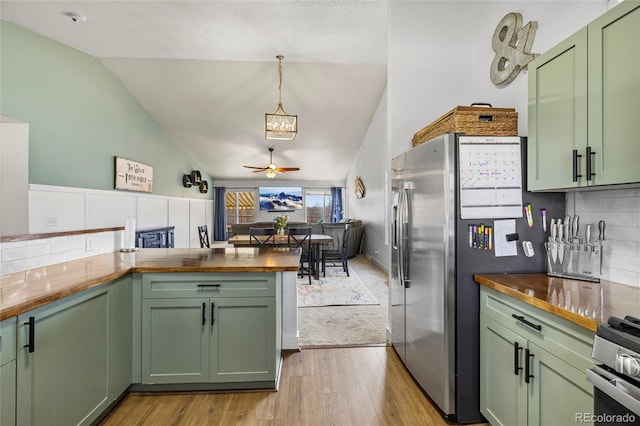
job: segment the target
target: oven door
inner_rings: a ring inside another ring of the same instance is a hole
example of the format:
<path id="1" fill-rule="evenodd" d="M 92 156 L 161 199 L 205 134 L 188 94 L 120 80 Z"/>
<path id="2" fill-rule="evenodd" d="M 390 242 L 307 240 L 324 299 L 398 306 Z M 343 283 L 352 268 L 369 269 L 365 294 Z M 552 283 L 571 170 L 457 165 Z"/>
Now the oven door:
<path id="1" fill-rule="evenodd" d="M 594 425 L 619 425 L 623 423 L 634 424 L 640 424 L 640 388 L 636 382 L 611 372 L 599 366 L 595 366 L 587 371 L 587 378 L 594 386 Z"/>

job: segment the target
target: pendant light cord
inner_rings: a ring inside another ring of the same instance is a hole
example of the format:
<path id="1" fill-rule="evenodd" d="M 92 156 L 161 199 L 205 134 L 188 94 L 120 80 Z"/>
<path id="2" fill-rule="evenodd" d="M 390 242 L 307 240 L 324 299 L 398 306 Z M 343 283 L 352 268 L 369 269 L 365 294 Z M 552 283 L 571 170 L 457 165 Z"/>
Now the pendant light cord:
<path id="1" fill-rule="evenodd" d="M 279 61 L 278 69 L 279 75 L 279 104 L 281 107 L 282 103 L 281 97 L 282 79 L 283 81 L 282 72 L 282 59 L 285 57 L 281 55 L 278 55 L 277 58 Z"/>

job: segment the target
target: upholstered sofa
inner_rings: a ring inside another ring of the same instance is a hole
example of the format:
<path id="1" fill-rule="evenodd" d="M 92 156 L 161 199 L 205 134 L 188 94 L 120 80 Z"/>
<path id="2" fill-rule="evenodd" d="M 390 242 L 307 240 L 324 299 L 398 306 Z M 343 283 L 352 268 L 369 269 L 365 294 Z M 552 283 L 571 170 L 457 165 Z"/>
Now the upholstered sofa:
<path id="1" fill-rule="evenodd" d="M 321 226 L 328 227 L 344 227 L 345 223 L 349 228 L 348 258 L 352 258 L 359 254 L 362 240 L 364 233 L 364 225 L 362 221 L 357 219 L 350 219 L 343 219 L 337 223 L 325 223 Z"/>

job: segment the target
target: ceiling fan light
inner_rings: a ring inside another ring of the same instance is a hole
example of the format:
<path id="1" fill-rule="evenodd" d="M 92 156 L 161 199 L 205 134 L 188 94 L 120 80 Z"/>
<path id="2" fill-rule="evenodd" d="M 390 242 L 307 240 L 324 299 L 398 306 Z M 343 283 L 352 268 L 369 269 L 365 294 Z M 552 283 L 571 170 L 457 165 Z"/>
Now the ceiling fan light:
<path id="1" fill-rule="evenodd" d="M 266 173 L 266 177 L 272 179 L 270 178 L 275 178 L 276 174 L 276 172 L 275 171 L 270 169 Z"/>

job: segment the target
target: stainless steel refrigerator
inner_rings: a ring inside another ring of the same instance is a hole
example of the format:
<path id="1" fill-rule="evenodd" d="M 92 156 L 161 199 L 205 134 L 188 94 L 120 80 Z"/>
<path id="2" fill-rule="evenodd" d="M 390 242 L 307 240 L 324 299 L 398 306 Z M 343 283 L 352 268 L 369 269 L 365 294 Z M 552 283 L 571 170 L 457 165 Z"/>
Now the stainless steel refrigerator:
<path id="1" fill-rule="evenodd" d="M 564 217 L 564 193 L 529 193 L 524 190 L 526 138 L 468 137 L 451 133 L 422 144 L 392 159 L 391 177 L 392 259 L 390 271 L 391 323 L 392 345 L 416 381 L 449 420 L 465 423 L 483 421 L 479 408 L 479 286 L 473 279 L 475 273 L 522 273 L 546 271 L 546 256 L 543 245 L 549 233 L 543 230 L 541 209 L 545 209 L 547 219 Z M 531 241 L 535 254 L 531 257 L 524 256 L 522 241 Z M 500 235 L 476 232 L 480 226 L 501 228 Z M 524 211 L 528 204 L 531 208 L 532 227 Z M 504 224 L 514 226 L 513 232 L 503 232 Z M 513 243 L 516 247 L 516 255 L 501 256 L 513 250 Z"/>

